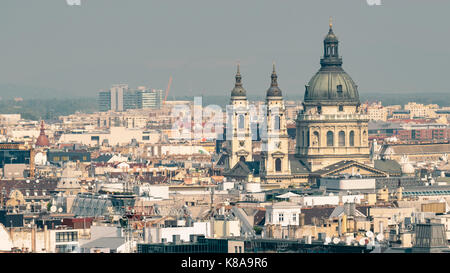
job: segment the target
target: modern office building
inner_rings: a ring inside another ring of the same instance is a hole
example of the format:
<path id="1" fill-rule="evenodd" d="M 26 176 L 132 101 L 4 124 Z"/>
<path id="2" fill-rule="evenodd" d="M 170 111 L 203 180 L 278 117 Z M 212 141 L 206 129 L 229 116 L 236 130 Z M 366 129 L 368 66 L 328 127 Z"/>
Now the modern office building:
<path id="1" fill-rule="evenodd" d="M 106 91 L 100 91 L 98 101 L 99 111 L 104 112 L 111 110 L 114 111 L 125 111 L 129 109 L 160 109 L 163 102 L 164 96 L 164 90 L 148 89 L 145 87 L 139 87 L 136 89 L 129 89 L 128 85 L 124 84 L 118 84 L 112 86 L 110 90 Z"/>
<path id="2" fill-rule="evenodd" d="M 109 91 L 100 91 L 98 100 L 99 110 L 101 112 L 105 112 L 111 110 L 111 92 Z"/>
<path id="3" fill-rule="evenodd" d="M 163 102 L 163 94 L 164 94 L 163 90 L 158 90 L 154 89 L 150 90 L 151 89 L 147 89 L 143 90 L 139 90 L 138 97 L 138 104 L 140 109 L 160 109 Z"/>

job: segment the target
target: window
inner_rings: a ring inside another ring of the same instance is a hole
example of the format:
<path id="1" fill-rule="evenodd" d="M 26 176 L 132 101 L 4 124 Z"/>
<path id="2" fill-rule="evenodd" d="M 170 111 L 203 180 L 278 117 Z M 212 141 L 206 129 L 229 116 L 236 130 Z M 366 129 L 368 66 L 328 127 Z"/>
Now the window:
<path id="1" fill-rule="evenodd" d="M 61 242 L 65 242 L 78 241 L 78 233 L 76 232 L 59 232 L 57 233 L 56 234 L 56 241 L 57 243 Z"/>
<path id="2" fill-rule="evenodd" d="M 280 130 L 280 115 L 279 117 L 278 115 L 274 117 L 274 130 Z"/>
<path id="3" fill-rule="evenodd" d="M 342 105 L 339 105 L 338 111 L 340 112 L 344 111 L 344 110 Z"/>
<path id="4" fill-rule="evenodd" d="M 340 131 L 339 134 L 339 146 L 345 146 L 345 133 L 344 131 Z"/>
<path id="5" fill-rule="evenodd" d="M 149 140 L 149 136 L 148 135 L 144 135 L 143 137 L 142 135 L 142 140 Z"/>
<path id="6" fill-rule="evenodd" d="M 284 215 L 285 214 L 281 213 L 279 215 L 279 222 L 283 222 L 284 220 Z"/>
<path id="7" fill-rule="evenodd" d="M 245 157 L 243 156 L 241 156 L 240 159 L 241 162 L 245 162 Z"/>
<path id="8" fill-rule="evenodd" d="M 354 146 L 354 131 L 350 131 L 349 138 L 349 144 L 350 146 Z"/>
<path id="9" fill-rule="evenodd" d="M 309 147 L 310 145 L 310 132 L 308 129 L 307 134 L 307 140 L 306 147 Z"/>
<path id="10" fill-rule="evenodd" d="M 245 128 L 244 119 L 244 115 L 239 115 L 239 119 L 238 126 L 239 129 L 243 129 Z"/>
<path id="11" fill-rule="evenodd" d="M 99 141 L 99 136 L 91 136 L 91 141 Z"/>
<path id="12" fill-rule="evenodd" d="M 275 161 L 275 171 L 277 172 L 281 172 L 281 159 L 279 158 L 278 157 Z"/>
<path id="13" fill-rule="evenodd" d="M 313 134 L 313 141 L 312 146 L 320 146 L 320 136 L 318 132 L 316 130 Z"/>
<path id="14" fill-rule="evenodd" d="M 294 213 L 292 216 L 293 223 L 294 222 L 296 222 L 297 218 L 297 214 Z"/>
<path id="15" fill-rule="evenodd" d="M 334 146 L 334 135 L 332 131 L 328 131 L 327 134 L 327 146 L 330 147 Z"/>
<path id="16" fill-rule="evenodd" d="M 302 131 L 302 147 L 306 146 L 305 145 L 305 133 L 306 132 Z"/>

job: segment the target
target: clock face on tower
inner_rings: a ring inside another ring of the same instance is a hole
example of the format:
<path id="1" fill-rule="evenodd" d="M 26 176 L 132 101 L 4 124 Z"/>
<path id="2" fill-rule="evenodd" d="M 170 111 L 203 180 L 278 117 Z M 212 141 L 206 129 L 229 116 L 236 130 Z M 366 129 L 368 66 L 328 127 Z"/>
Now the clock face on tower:
<path id="1" fill-rule="evenodd" d="M 243 147 L 245 143 L 246 142 L 242 140 L 240 141 L 239 142 L 240 146 Z"/>

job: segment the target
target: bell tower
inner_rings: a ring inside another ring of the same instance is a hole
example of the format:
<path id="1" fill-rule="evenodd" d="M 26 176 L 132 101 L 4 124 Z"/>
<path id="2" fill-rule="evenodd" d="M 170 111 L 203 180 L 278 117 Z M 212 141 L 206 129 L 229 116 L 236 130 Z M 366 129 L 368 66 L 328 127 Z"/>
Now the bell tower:
<path id="1" fill-rule="evenodd" d="M 253 161 L 252 152 L 252 139 L 250 125 L 249 105 L 246 95 L 246 91 L 242 85 L 242 78 L 240 72 L 240 67 L 238 63 L 235 79 L 235 86 L 231 93 L 230 108 L 231 111 L 228 110 L 229 128 L 226 129 L 232 131 L 226 135 L 231 135 L 229 156 L 229 167 L 230 169 L 234 167 L 238 161 Z"/>
<path id="2" fill-rule="evenodd" d="M 271 78 L 271 85 L 266 94 L 266 105 L 267 109 L 266 116 L 267 133 L 262 138 L 261 165 L 262 178 L 268 182 L 282 182 L 285 177 L 286 176 L 290 175 L 290 171 L 288 153 L 288 137 L 286 125 L 286 121 L 285 108 L 281 90 L 278 86 L 277 77 L 278 79 L 275 69 L 275 65 L 274 63 Z"/>

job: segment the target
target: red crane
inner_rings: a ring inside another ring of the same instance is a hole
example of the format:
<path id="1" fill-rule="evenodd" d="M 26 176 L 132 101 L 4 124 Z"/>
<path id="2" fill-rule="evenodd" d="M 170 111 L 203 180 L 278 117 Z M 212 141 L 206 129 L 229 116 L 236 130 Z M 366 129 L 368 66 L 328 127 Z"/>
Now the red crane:
<path id="1" fill-rule="evenodd" d="M 170 76 L 168 85 L 166 91 L 165 97 L 163 103 L 164 106 L 167 99 L 170 89 L 172 81 L 172 76 Z"/>

